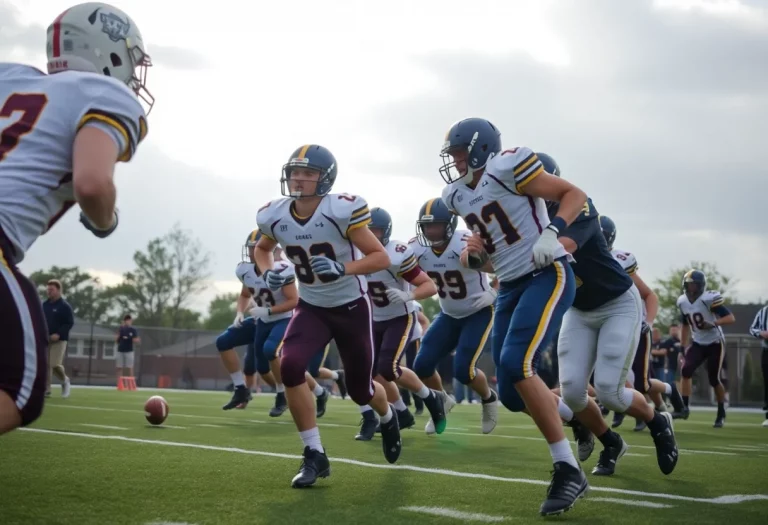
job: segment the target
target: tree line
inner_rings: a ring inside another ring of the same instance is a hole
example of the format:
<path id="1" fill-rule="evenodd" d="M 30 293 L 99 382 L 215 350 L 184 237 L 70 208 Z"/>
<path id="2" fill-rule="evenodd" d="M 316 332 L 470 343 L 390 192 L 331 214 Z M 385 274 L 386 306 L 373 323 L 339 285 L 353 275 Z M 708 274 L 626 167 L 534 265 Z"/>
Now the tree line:
<path id="1" fill-rule="evenodd" d="M 210 301 L 205 315 L 189 308 L 195 297 L 207 289 L 211 275 L 212 253 L 204 249 L 200 240 L 176 224 L 167 234 L 149 241 L 144 249 L 137 250 L 133 256 L 133 269 L 123 274 L 121 283 L 113 286 L 105 286 L 94 276 L 77 266 L 69 267 L 53 266 L 47 269 L 36 271 L 29 276 L 37 286 L 42 300 L 46 298 L 46 283 L 53 278 L 61 280 L 65 298 L 71 305 L 76 317 L 96 324 L 119 324 L 124 314 L 129 312 L 134 318 L 134 324 L 141 326 L 193 329 L 222 330 L 228 327 L 235 315 L 235 304 L 238 293 L 220 294 Z M 737 282 L 734 278 L 721 272 L 714 263 L 705 261 L 691 261 L 687 266 L 671 268 L 664 277 L 655 281 L 652 286 L 659 298 L 660 308 L 655 325 L 665 331 L 679 316 L 675 303 L 682 292 L 682 276 L 691 268 L 702 270 L 707 276 L 709 289 L 720 290 L 727 303 L 735 302 L 734 289 Z M 439 312 L 438 302 L 434 297 L 421 302 L 426 316 L 431 319 Z"/>

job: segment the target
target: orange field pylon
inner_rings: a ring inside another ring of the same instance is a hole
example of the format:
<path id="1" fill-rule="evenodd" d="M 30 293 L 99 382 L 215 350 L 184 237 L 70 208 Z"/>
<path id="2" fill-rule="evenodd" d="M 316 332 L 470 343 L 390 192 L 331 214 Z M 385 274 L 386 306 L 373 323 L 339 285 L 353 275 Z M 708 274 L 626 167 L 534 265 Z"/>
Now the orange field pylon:
<path id="1" fill-rule="evenodd" d="M 117 389 L 121 391 L 124 390 L 137 390 L 135 379 L 134 377 L 126 376 L 121 376 L 117 386 Z"/>
<path id="2" fill-rule="evenodd" d="M 160 375 L 158 378 L 158 388 L 170 388 L 171 384 L 171 377 L 168 375 Z"/>

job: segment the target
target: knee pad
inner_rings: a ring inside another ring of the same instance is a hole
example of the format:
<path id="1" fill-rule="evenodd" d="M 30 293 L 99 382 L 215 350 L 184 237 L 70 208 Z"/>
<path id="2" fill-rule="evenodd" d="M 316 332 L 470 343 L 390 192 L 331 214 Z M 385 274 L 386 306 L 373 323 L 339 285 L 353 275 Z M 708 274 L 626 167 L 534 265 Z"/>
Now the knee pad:
<path id="1" fill-rule="evenodd" d="M 501 380 L 497 385 L 499 398 L 505 408 L 506 408 L 512 412 L 522 412 L 525 408 L 525 404 L 516 388 L 511 382 L 507 383 L 505 380 L 502 384 Z"/>
<path id="2" fill-rule="evenodd" d="M 563 401 L 573 412 L 577 413 L 582 411 L 587 408 L 588 402 L 588 391 L 579 387 L 579 386 L 569 383 L 561 383 L 560 393 Z"/>
<path id="3" fill-rule="evenodd" d="M 633 391 L 628 389 L 622 384 L 618 389 L 614 386 L 596 384 L 595 387 L 597 396 L 603 406 L 618 413 L 624 413 L 631 405 L 633 398 Z"/>
<path id="4" fill-rule="evenodd" d="M 280 370 L 283 383 L 286 387 L 295 387 L 305 383 L 305 369 L 302 363 L 298 362 L 298 361 L 287 356 L 285 356 L 281 359 L 280 366 Z"/>

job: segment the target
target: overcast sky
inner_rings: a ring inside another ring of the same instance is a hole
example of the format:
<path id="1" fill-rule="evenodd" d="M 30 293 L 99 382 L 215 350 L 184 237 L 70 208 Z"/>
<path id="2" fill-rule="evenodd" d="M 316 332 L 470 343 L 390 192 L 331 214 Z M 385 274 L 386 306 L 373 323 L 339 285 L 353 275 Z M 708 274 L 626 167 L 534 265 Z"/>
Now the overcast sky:
<path id="1" fill-rule="evenodd" d="M 566 177 L 589 193 L 601 213 L 612 217 L 619 227 L 616 247 L 637 254 L 642 278 L 649 282 L 694 259 L 710 260 L 740 280 L 736 293 L 742 302 L 768 297 L 765 263 L 768 257 L 765 203 L 768 192 L 768 68 L 768 5 L 758 0 L 573 0 L 425 1 L 288 0 L 252 3 L 218 0 L 215 9 L 182 9 L 180 3 L 134 0 L 122 3 L 141 30 L 155 65 L 149 72 L 148 87 L 156 97 L 148 137 L 131 163 L 119 166 L 116 174 L 121 223 L 117 232 L 104 241 L 95 238 L 78 224 L 76 208 L 35 244 L 20 267 L 27 273 L 54 264 L 84 266 L 112 284 L 132 266 L 132 253 L 177 222 L 194 233 L 214 255 L 213 283 L 194 306 L 202 311 L 215 293 L 240 289 L 234 273 L 244 238 L 254 226 L 257 207 L 280 195 L 281 167 L 293 150 L 304 143 L 322 143 L 336 154 L 340 171 L 334 190 L 360 194 L 373 206 L 385 207 L 394 217 L 394 239 L 411 239 L 420 204 L 441 192 L 439 148 L 450 124 L 468 115 L 488 118 L 500 128 L 505 147 L 525 145 L 554 155 Z M 0 58 L 45 66 L 45 27 L 74 0 L 0 0 Z"/>

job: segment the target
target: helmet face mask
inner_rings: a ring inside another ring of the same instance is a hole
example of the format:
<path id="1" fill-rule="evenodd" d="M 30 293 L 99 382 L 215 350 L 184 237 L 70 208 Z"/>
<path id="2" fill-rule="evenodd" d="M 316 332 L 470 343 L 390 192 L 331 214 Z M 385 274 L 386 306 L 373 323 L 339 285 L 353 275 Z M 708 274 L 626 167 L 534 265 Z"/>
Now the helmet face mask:
<path id="1" fill-rule="evenodd" d="M 691 270 L 685 274 L 683 278 L 683 290 L 688 300 L 692 303 L 698 299 L 705 291 L 707 282 L 705 274 L 703 272 L 696 270 Z"/>
<path id="2" fill-rule="evenodd" d="M 89 72 L 113 77 L 127 85 L 136 95 L 143 104 L 146 113 L 149 114 L 154 104 L 154 98 L 147 88 L 147 78 L 148 68 L 152 66 L 151 58 L 146 51 L 140 31 L 131 18 L 124 12 L 107 4 L 96 2 L 90 2 L 74 6 L 60 14 L 48 28 L 47 35 L 47 69 L 50 74 L 70 70 Z"/>
<path id="3" fill-rule="evenodd" d="M 419 217 L 416 222 L 416 236 L 419 244 L 425 247 L 444 247 L 450 242 L 456 230 L 458 223 L 458 217 L 450 212 L 440 197 L 429 200 L 421 206 Z"/>

